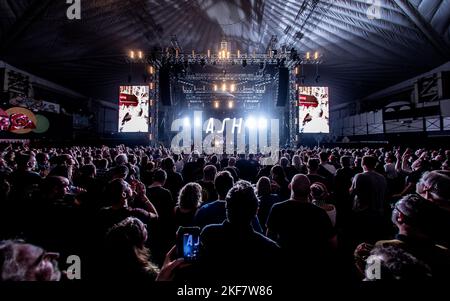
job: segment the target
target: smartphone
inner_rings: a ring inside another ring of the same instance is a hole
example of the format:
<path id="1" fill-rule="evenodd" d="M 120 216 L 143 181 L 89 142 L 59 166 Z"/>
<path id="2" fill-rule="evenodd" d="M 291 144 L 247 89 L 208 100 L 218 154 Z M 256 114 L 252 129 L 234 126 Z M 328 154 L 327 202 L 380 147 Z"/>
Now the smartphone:
<path id="1" fill-rule="evenodd" d="M 189 262 L 193 262 L 197 261 L 199 256 L 200 240 L 200 227 L 180 227 L 177 232 L 177 252 L 179 258 L 184 258 L 185 261 Z"/>

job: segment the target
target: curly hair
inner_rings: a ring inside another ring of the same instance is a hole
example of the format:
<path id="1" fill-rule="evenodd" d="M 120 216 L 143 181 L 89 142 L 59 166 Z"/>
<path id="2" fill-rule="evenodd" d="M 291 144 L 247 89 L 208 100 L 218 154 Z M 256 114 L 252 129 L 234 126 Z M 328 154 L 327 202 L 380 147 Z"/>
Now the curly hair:
<path id="1" fill-rule="evenodd" d="M 180 191 L 180 193 L 178 199 L 178 205 L 180 208 L 187 209 L 194 209 L 198 208 L 201 204 L 202 196 L 202 187 L 197 183 L 187 183 Z"/>
<path id="2" fill-rule="evenodd" d="M 147 238 L 147 232 L 144 223 L 138 219 L 133 217 L 129 217 L 110 228 L 106 236 L 106 242 L 109 252 L 109 256 L 116 260 L 118 270 L 131 270 L 149 272 L 156 275 L 159 271 L 156 265 L 150 261 L 150 251 L 145 245 Z"/>

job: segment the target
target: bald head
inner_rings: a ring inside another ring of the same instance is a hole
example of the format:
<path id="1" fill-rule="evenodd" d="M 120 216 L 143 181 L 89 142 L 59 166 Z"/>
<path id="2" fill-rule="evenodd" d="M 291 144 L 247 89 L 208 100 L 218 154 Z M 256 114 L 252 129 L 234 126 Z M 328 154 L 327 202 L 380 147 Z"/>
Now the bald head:
<path id="1" fill-rule="evenodd" d="M 308 197 L 310 193 L 310 188 L 311 184 L 307 176 L 302 174 L 298 174 L 293 177 L 293 178 L 290 185 L 291 187 L 291 197 L 292 199 L 301 200 L 306 200 Z"/>

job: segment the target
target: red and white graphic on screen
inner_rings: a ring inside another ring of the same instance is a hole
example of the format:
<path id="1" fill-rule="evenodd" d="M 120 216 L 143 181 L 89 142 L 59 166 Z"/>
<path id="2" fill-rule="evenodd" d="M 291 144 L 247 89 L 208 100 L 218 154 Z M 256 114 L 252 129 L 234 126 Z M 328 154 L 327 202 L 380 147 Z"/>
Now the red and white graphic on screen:
<path id="1" fill-rule="evenodd" d="M 328 87 L 309 87 L 301 86 L 299 89 L 298 107 L 299 111 L 299 133 L 329 133 L 329 106 Z"/>
<path id="2" fill-rule="evenodd" d="M 121 86 L 119 96 L 119 113 L 118 128 L 119 132 L 148 132 L 149 124 L 149 86 Z"/>

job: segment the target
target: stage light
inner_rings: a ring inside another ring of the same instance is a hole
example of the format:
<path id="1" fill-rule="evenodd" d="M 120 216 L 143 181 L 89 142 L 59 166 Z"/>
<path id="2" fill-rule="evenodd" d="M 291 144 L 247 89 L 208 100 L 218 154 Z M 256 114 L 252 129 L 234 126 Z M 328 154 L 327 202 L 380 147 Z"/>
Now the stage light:
<path id="1" fill-rule="evenodd" d="M 216 91 L 218 90 L 218 88 L 217 84 L 214 84 L 213 86 L 213 90 Z"/>
<path id="2" fill-rule="evenodd" d="M 250 117 L 247 118 L 245 125 L 250 129 L 254 129 L 256 125 L 255 119 L 254 118 L 250 116 Z"/>
<path id="3" fill-rule="evenodd" d="M 143 58 L 143 52 L 142 51 L 138 51 L 138 58 L 141 59 Z"/>
<path id="4" fill-rule="evenodd" d="M 197 117 L 197 118 L 194 119 L 194 126 L 196 127 L 200 127 L 201 125 L 201 119 Z"/>
<path id="5" fill-rule="evenodd" d="M 298 67 L 295 67 L 295 75 L 298 75 Z"/>
<path id="6" fill-rule="evenodd" d="M 317 50 L 314 54 L 314 58 L 316 61 L 319 57 L 319 54 Z"/>
<path id="7" fill-rule="evenodd" d="M 237 50 L 237 58 L 240 58 L 240 50 Z"/>
<path id="8" fill-rule="evenodd" d="M 183 121 L 183 125 L 186 127 L 190 127 L 190 121 L 188 117 L 185 117 Z"/>
<path id="9" fill-rule="evenodd" d="M 219 107 L 219 101 L 214 101 L 214 108 L 218 109 Z"/>
<path id="10" fill-rule="evenodd" d="M 234 104 L 234 102 L 233 101 L 229 101 L 228 104 L 228 108 L 231 109 L 233 108 Z"/>
<path id="11" fill-rule="evenodd" d="M 149 67 L 149 72 L 150 74 L 154 74 L 154 67 L 152 66 Z"/>
<path id="12" fill-rule="evenodd" d="M 135 53 L 132 49 L 129 54 L 129 55 L 131 59 L 135 59 Z"/>
<path id="13" fill-rule="evenodd" d="M 310 52 L 307 52 L 306 55 L 306 59 L 309 60 L 310 60 Z"/>
<path id="14" fill-rule="evenodd" d="M 227 59 L 231 58 L 230 57 L 230 52 L 228 50 L 227 55 Z"/>
<path id="15" fill-rule="evenodd" d="M 260 117 L 258 121 L 258 128 L 261 129 L 265 129 L 267 126 L 267 119 L 262 117 Z"/>
<path id="16" fill-rule="evenodd" d="M 223 83 L 222 86 L 222 91 L 224 91 L 225 93 L 226 89 L 226 83 Z"/>
<path id="17" fill-rule="evenodd" d="M 235 92 L 235 84 L 231 84 L 230 86 L 230 90 L 231 92 Z"/>
<path id="18" fill-rule="evenodd" d="M 207 51 L 207 57 L 210 58 L 211 52 L 209 48 Z"/>

